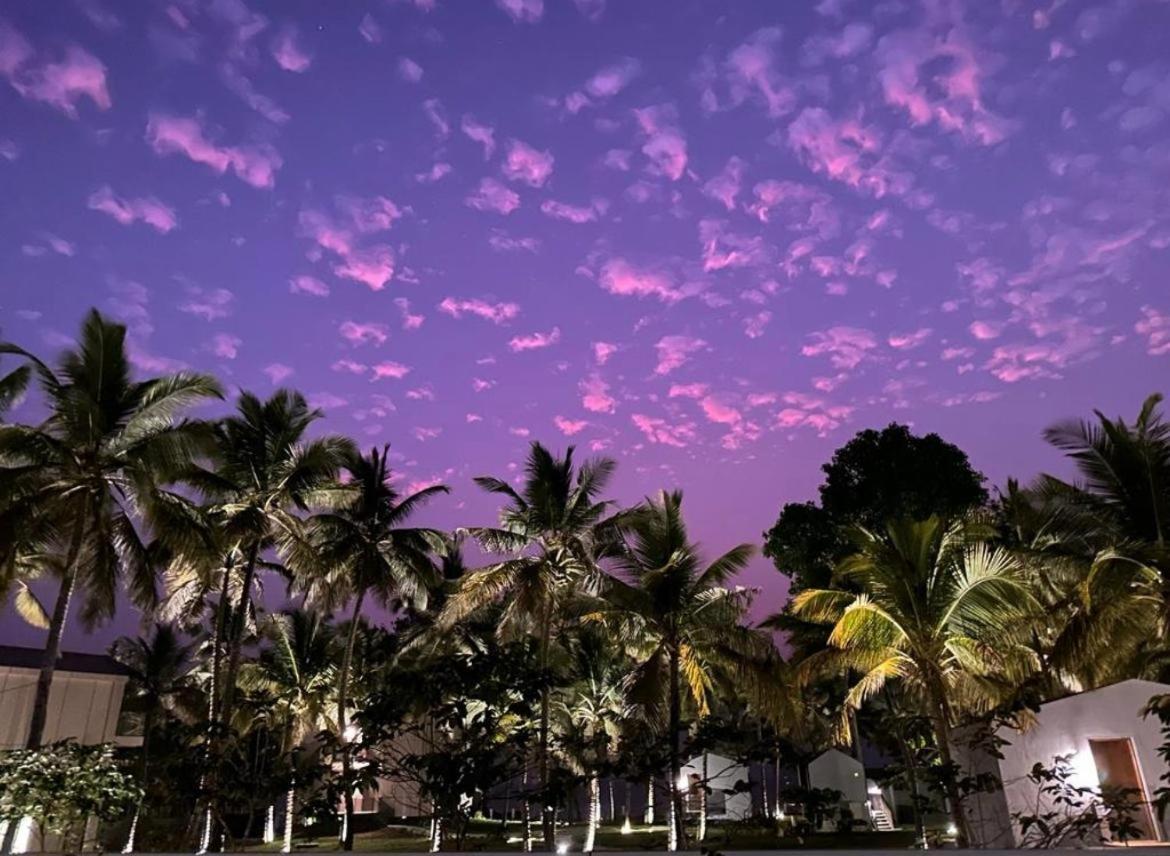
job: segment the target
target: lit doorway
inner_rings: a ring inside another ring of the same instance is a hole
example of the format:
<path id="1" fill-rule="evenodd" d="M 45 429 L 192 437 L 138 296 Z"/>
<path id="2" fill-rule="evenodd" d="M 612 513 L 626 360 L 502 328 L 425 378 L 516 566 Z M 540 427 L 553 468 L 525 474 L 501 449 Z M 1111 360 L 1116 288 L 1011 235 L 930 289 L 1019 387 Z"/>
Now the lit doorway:
<path id="1" fill-rule="evenodd" d="M 1089 743 L 1096 769 L 1099 783 L 1103 788 L 1121 789 L 1135 791 L 1141 807 L 1132 819 L 1139 830 L 1141 839 L 1152 841 L 1161 840 L 1149 804 L 1149 797 L 1140 770 L 1131 740 L 1127 738 L 1111 739 L 1091 739 Z"/>

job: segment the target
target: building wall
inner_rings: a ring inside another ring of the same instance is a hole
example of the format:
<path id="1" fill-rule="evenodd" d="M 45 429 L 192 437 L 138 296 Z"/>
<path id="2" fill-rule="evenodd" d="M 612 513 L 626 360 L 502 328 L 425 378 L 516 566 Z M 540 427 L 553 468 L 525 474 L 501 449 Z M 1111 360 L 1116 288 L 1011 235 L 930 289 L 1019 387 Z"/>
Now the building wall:
<path id="1" fill-rule="evenodd" d="M 808 765 L 810 787 L 820 789 L 830 789 L 842 792 L 841 804 L 848 807 L 854 818 L 858 820 L 867 820 L 869 816 L 866 807 L 868 801 L 867 782 L 863 765 L 852 756 L 836 749 L 830 749 L 820 755 Z"/>
<path id="2" fill-rule="evenodd" d="M 1014 846 L 1019 833 L 1006 822 L 1015 813 L 1033 813 L 1037 798 L 1037 787 L 1026 778 L 1035 763 L 1051 766 L 1056 757 L 1071 755 L 1075 772 L 1072 785 L 1098 787 L 1097 771 L 1090 747 L 1090 739 L 1131 739 L 1147 798 L 1153 797 L 1167 768 L 1157 753 L 1162 740 L 1158 719 L 1142 717 L 1140 712 L 1153 696 L 1170 692 L 1170 685 L 1140 680 L 1129 680 L 1117 684 L 1050 702 L 1042 706 L 1033 725 L 1023 732 L 1001 728 L 998 736 L 1011 742 L 999 750 L 1004 756 L 997 764 L 1004 789 L 1002 795 L 992 794 L 972 806 L 980 812 L 975 819 L 983 821 L 982 831 L 988 837 L 982 842 L 1004 846 Z M 1154 823 L 1163 841 L 1170 840 L 1170 815 L 1159 824 L 1155 812 Z"/>
<path id="3" fill-rule="evenodd" d="M 44 742 L 49 743 L 69 738 L 86 745 L 113 742 L 127 678 L 121 675 L 114 675 L 57 671 L 51 685 Z M 0 750 L 23 747 L 31 717 L 37 677 L 37 671 L 20 667 L 0 666 Z"/>

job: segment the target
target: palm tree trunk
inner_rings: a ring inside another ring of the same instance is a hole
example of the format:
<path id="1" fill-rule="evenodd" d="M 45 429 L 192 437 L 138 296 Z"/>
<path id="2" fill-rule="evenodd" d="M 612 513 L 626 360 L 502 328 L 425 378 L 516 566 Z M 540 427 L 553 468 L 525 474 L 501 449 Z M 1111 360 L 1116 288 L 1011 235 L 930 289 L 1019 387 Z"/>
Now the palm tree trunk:
<path id="1" fill-rule="evenodd" d="M 224 568 L 212 632 L 212 662 L 208 693 L 208 736 L 205 746 L 203 762 L 204 766 L 199 778 L 199 793 L 203 796 L 196 802 L 196 818 L 203 822 L 197 853 L 205 853 L 209 847 L 211 823 L 211 802 L 208 796 L 208 782 L 212 775 L 211 769 L 215 760 L 214 744 L 218 715 L 218 700 L 221 683 L 222 657 L 222 642 L 224 634 L 224 624 L 230 610 L 229 603 L 231 566 L 229 562 Z"/>
<path id="2" fill-rule="evenodd" d="M 943 788 L 952 822 L 955 827 L 957 848 L 964 849 L 970 846 L 971 840 L 970 832 L 960 795 L 951 747 L 951 731 L 949 717 L 949 707 L 940 680 L 931 686 L 934 714 L 931 719 L 940 760 L 944 769 Z"/>
<path id="3" fill-rule="evenodd" d="M 243 641 L 243 634 L 250 602 L 251 589 L 254 581 L 260 545 L 258 540 L 250 548 L 241 584 L 240 600 L 233 615 L 228 642 L 230 650 L 226 674 L 224 675 L 223 698 L 220 714 L 222 722 L 226 725 L 230 722 L 233 711 L 237 680 L 242 657 Z"/>
<path id="4" fill-rule="evenodd" d="M 551 693 L 547 675 L 551 629 L 551 599 L 547 600 L 543 617 L 540 643 L 541 649 L 540 653 L 542 676 L 538 767 L 543 845 L 543 849 L 548 852 L 553 851 L 555 832 L 555 815 L 548 796 L 550 764 L 550 699 Z"/>
<path id="5" fill-rule="evenodd" d="M 50 624 L 48 637 L 44 651 L 35 691 L 25 749 L 37 749 L 42 745 L 45 731 L 50 691 L 57 662 L 60 656 L 62 637 L 71 600 L 76 584 L 76 565 L 84 537 L 89 513 L 89 500 L 83 500 L 74 527 L 64 566 L 63 574 Z"/>
<path id="6" fill-rule="evenodd" d="M 647 825 L 653 825 L 655 819 L 654 792 L 654 780 L 652 775 L 647 782 L 647 796 L 643 821 Z"/>
<path id="7" fill-rule="evenodd" d="M 339 678 L 337 720 L 342 749 L 342 769 L 345 786 L 344 802 L 345 810 L 342 844 L 344 850 L 349 851 L 353 850 L 353 831 L 354 809 L 353 789 L 350 784 L 352 772 L 352 760 L 347 732 L 346 714 L 349 677 L 361 610 L 366 591 L 360 590 L 355 600 Z"/>
<path id="8" fill-rule="evenodd" d="M 593 772 L 590 776 L 588 784 L 588 819 L 587 830 L 583 848 L 583 852 L 592 853 L 595 846 L 597 828 L 601 818 L 601 807 L 600 780 L 597 773 Z"/>
<path id="9" fill-rule="evenodd" d="M 917 766 L 910 747 L 899 729 L 896 736 L 906 769 L 915 829 L 916 846 L 920 849 L 927 849 L 926 833 L 919 799 L 919 791 L 917 771 Z"/>
<path id="10" fill-rule="evenodd" d="M 708 753 L 704 752 L 702 758 L 702 780 L 700 784 L 700 810 L 699 825 L 697 837 L 700 842 L 705 840 L 707 830 L 708 812 L 708 778 L 709 774 Z"/>
<path id="11" fill-rule="evenodd" d="M 283 833 L 283 841 L 281 849 L 281 853 L 290 853 L 292 849 L 292 845 L 295 817 L 295 798 L 296 784 L 294 779 L 290 784 L 286 795 L 284 824 Z"/>
<path id="12" fill-rule="evenodd" d="M 275 840 L 275 803 L 269 803 L 265 810 L 265 815 L 264 826 L 262 834 L 262 843 L 267 844 L 272 844 Z"/>
<path id="13" fill-rule="evenodd" d="M 143 793 L 136 807 L 130 826 L 126 842 L 122 850 L 123 854 L 134 853 L 136 834 L 143 804 L 146 798 L 146 792 L 148 785 L 150 739 L 153 731 L 154 711 L 149 707 L 144 716 L 141 775 Z"/>
<path id="14" fill-rule="evenodd" d="M 441 814 L 436 810 L 432 823 L 430 848 L 430 852 L 434 853 L 442 851 L 443 841 L 443 819 Z"/>
<path id="15" fill-rule="evenodd" d="M 669 786 L 670 802 L 670 832 L 668 838 L 668 848 L 672 853 L 686 847 L 682 796 L 679 786 L 679 779 L 681 772 L 679 733 L 681 725 L 681 705 L 679 652 L 677 645 L 672 645 L 670 651 L 669 726 L 669 752 L 670 774 Z"/>
<path id="16" fill-rule="evenodd" d="M 524 764 L 524 770 L 522 784 L 524 797 L 522 802 L 523 820 L 523 852 L 532 852 L 532 827 L 531 808 L 529 792 L 529 759 L 525 755 Z"/>

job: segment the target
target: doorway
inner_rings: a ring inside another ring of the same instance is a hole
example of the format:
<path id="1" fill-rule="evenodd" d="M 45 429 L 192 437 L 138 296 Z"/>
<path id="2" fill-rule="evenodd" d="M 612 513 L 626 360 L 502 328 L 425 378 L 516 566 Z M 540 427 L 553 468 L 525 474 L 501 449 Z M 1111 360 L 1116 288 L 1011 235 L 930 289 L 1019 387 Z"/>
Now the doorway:
<path id="1" fill-rule="evenodd" d="M 1160 839 L 1149 804 L 1149 798 L 1138 764 L 1132 741 L 1127 738 L 1110 739 L 1090 739 L 1089 743 L 1101 787 L 1135 791 L 1141 806 L 1132 820 L 1140 831 L 1140 837 L 1145 840 L 1156 841 Z"/>

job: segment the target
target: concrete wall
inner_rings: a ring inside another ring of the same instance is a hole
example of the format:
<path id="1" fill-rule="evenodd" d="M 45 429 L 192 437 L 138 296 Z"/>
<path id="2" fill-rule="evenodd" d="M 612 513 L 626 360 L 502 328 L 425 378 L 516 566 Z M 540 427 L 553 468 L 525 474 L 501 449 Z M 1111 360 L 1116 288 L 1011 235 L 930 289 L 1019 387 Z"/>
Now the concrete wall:
<path id="1" fill-rule="evenodd" d="M 1051 766 L 1057 756 L 1073 755 L 1074 785 L 1095 788 L 1100 783 L 1090 747 L 1090 739 L 1131 739 L 1147 798 L 1153 797 L 1167 768 L 1157 753 L 1162 740 L 1158 719 L 1141 717 L 1140 711 L 1154 695 L 1170 693 L 1170 685 L 1140 680 L 1129 680 L 1120 683 L 1050 702 L 1042 706 L 1033 725 L 1022 732 L 1001 728 L 997 735 L 1011 743 L 999 749 L 1004 757 L 995 764 L 993 760 L 964 753 L 964 766 L 975 770 L 997 766 L 1004 790 L 1002 794 L 991 794 L 970 803 L 971 815 L 981 842 L 991 846 L 1008 847 L 1015 845 L 1018 833 L 1009 821 L 1012 813 L 1034 813 L 1038 788 L 1026 778 L 1035 763 Z M 1161 841 L 1170 840 L 1170 818 L 1159 824 L 1155 813 L 1154 824 Z"/>
<path id="2" fill-rule="evenodd" d="M 722 807 L 720 811 L 710 813 L 710 817 L 742 820 L 751 817 L 753 809 L 751 790 L 735 791 L 739 783 L 750 784 L 748 768 L 731 759 L 708 752 L 706 763 L 708 786 L 713 792 L 723 792 Z M 682 766 L 681 773 L 688 777 L 697 777 L 701 780 L 703 776 L 704 762 L 703 756 L 697 756 Z"/>

